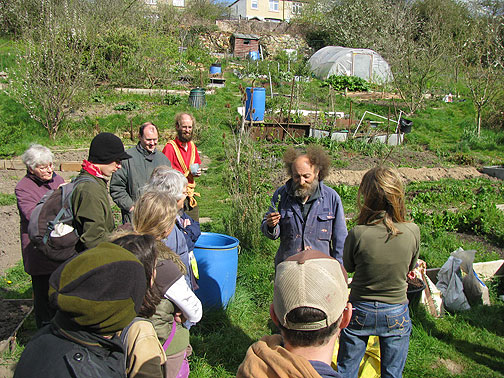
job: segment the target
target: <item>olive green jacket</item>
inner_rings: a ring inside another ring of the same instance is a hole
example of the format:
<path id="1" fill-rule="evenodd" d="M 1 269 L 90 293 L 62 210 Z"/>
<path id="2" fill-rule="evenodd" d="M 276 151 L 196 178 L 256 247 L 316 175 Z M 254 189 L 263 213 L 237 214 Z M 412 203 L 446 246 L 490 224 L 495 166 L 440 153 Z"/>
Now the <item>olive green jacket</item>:
<path id="1" fill-rule="evenodd" d="M 174 304 L 169 300 L 164 297 L 156 308 L 156 314 L 151 317 L 150 320 L 154 326 L 160 342 L 163 345 L 168 338 L 171 332 L 174 319 L 173 315 L 175 311 Z M 180 352 L 186 349 L 189 344 L 189 329 L 184 328 L 182 324 L 178 323 L 177 322 L 175 335 L 169 346 L 166 350 L 166 355 L 169 356 Z"/>
<path id="2" fill-rule="evenodd" d="M 413 270 L 419 255 L 420 241 L 420 231 L 417 225 L 413 223 L 394 223 L 400 232 L 396 237 L 389 237 L 385 225 L 381 222 L 374 225 L 357 225 L 349 233 L 345 241 L 343 252 L 343 260 L 345 269 L 350 273 L 355 272 L 351 284 L 350 301 L 377 301 L 392 304 L 407 303 L 407 285 L 406 281 L 408 272 Z"/>
<path id="3" fill-rule="evenodd" d="M 101 242 L 106 240 L 109 234 L 113 231 L 115 226 L 107 189 L 107 180 L 96 177 L 82 170 L 78 176 L 87 176 L 92 177 L 95 181 L 85 181 L 76 186 L 72 194 L 72 206 L 74 217 L 74 224 L 80 237 L 76 247 L 77 252 L 81 252 L 87 249 L 95 247 Z"/>

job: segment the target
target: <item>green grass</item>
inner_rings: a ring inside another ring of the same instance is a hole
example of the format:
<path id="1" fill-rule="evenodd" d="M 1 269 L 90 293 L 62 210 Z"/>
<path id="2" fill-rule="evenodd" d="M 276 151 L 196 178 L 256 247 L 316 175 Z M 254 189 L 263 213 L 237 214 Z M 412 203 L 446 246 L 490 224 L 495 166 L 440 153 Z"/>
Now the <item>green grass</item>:
<path id="1" fill-rule="evenodd" d="M 454 315 L 446 315 L 440 319 L 436 319 L 422 311 L 417 311 L 413 317 L 413 329 L 408 358 L 404 372 L 404 377 L 427 377 L 446 378 L 455 376 L 468 378 L 485 377 L 502 377 L 504 373 L 504 305 L 499 302 L 490 307 L 486 306 L 473 307 L 470 311 Z"/>
<path id="2" fill-rule="evenodd" d="M 16 197 L 14 194 L 10 194 L 0 193 L 0 206 L 15 205 L 17 202 Z"/>
<path id="3" fill-rule="evenodd" d="M 24 270 L 22 261 L 19 261 L 16 266 L 7 270 L 4 275 L 0 277 L 0 298 L 11 299 L 28 299 L 32 297 L 31 277 Z"/>

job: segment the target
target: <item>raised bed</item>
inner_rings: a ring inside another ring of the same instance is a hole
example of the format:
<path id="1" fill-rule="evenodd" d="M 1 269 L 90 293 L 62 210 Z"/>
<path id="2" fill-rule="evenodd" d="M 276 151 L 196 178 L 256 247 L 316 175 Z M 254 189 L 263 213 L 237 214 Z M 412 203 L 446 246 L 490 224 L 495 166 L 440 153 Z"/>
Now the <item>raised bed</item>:
<path id="1" fill-rule="evenodd" d="M 284 140 L 291 137 L 297 138 L 304 137 L 308 137 L 310 130 L 310 124 L 290 123 L 291 124 L 283 123 L 273 123 L 264 122 L 260 123 L 254 123 L 250 129 L 251 135 L 255 140 L 262 139 L 271 140 L 275 139 L 280 140 Z"/>
<path id="2" fill-rule="evenodd" d="M 29 299 L 0 299 L 0 353 L 1 353 L 8 349 L 14 350 L 16 343 L 17 332 L 21 327 L 25 320 L 33 310 L 33 300 Z"/>
<path id="3" fill-rule="evenodd" d="M 500 178 L 498 179 L 504 180 L 504 166 L 487 166 L 482 168 L 482 172 L 493 177 Z"/>

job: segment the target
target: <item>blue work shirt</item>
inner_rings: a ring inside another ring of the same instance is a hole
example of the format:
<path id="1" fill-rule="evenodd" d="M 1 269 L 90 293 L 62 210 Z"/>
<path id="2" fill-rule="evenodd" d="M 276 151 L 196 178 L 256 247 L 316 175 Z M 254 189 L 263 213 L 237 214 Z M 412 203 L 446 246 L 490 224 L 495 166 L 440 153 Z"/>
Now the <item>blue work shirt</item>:
<path id="1" fill-rule="evenodd" d="M 275 266 L 289 257 L 306 249 L 312 249 L 321 251 L 335 258 L 342 264 L 343 248 L 347 233 L 344 211 L 341 200 L 336 191 L 320 182 L 319 187 L 319 197 L 313 202 L 305 219 L 303 219 L 300 202 L 292 195 L 292 178 L 286 184 L 278 188 L 273 195 L 269 209 L 263 219 L 261 226 L 262 233 L 267 237 L 274 240 L 280 237 L 281 242 L 275 258 Z M 272 230 L 267 225 L 266 218 L 268 214 L 279 211 L 281 218 L 279 222 Z M 281 199 L 277 207 L 279 195 Z"/>

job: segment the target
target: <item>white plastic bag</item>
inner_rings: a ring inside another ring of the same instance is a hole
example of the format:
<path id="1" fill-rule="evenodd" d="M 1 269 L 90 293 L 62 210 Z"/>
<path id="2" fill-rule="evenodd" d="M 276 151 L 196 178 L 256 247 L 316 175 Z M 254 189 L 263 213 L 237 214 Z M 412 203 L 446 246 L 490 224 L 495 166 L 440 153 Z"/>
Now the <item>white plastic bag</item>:
<path id="1" fill-rule="evenodd" d="M 471 308 L 464 293 L 462 280 L 461 277 L 460 265 L 463 261 L 457 257 L 450 256 L 447 261 L 442 267 L 438 273 L 437 277 L 438 279 L 436 286 L 442 293 L 444 307 L 448 310 L 453 312 L 458 311 L 467 310 Z"/>
<path id="2" fill-rule="evenodd" d="M 470 305 L 473 306 L 479 304 L 491 305 L 490 304 L 488 289 L 485 284 L 481 281 L 476 273 L 473 269 L 473 263 L 476 252 L 475 250 L 463 250 L 462 248 L 458 248 L 457 250 L 451 253 L 451 256 L 461 259 L 462 261 L 460 268 L 463 273 L 462 281 L 465 295 Z"/>

